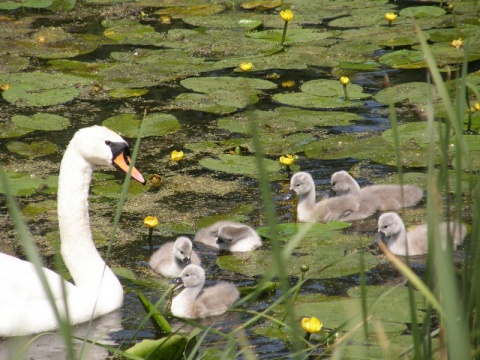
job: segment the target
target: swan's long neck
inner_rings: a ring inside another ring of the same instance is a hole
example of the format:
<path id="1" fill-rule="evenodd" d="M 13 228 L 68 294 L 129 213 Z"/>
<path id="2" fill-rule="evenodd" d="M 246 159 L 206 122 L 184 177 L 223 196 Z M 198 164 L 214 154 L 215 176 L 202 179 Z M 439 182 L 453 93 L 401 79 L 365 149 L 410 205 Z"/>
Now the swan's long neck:
<path id="1" fill-rule="evenodd" d="M 297 194 L 298 199 L 297 212 L 297 217 L 298 221 L 310 221 L 310 217 L 312 212 L 314 211 L 314 207 L 316 202 L 316 197 L 315 186 L 313 179 L 309 187 L 309 191 L 301 194 Z"/>
<path id="2" fill-rule="evenodd" d="M 186 317 L 188 318 L 195 317 L 195 314 L 193 314 L 193 306 L 195 302 L 203 287 L 203 284 L 198 286 L 185 288 L 184 290 L 173 299 L 171 307 L 172 314 L 179 317 Z"/>
<path id="3" fill-rule="evenodd" d="M 123 290 L 118 280 L 111 270 L 105 264 L 95 247 L 92 237 L 90 226 L 88 208 L 88 198 L 93 166 L 86 161 L 76 150 L 74 145 L 70 144 L 65 152 L 60 169 L 58 193 L 58 213 L 61 242 L 61 251 L 62 257 L 77 287 L 86 293 L 95 296 L 97 301 L 101 303 L 102 297 L 110 297 L 110 304 L 113 297 L 120 297 L 123 302 Z"/>

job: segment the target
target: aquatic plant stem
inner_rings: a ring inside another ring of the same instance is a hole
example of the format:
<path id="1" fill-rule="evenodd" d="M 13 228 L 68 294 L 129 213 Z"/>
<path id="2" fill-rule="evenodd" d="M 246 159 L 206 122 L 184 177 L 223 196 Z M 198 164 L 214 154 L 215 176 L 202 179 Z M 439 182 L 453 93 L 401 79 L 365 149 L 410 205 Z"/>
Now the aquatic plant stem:
<path id="1" fill-rule="evenodd" d="M 348 101 L 346 102 L 350 101 L 348 94 L 347 85 L 343 85 L 343 88 L 345 97 L 345 101 Z"/>
<path id="2" fill-rule="evenodd" d="M 288 21 L 285 21 L 283 31 L 281 42 L 280 44 L 283 46 L 285 41 L 288 24 Z"/>

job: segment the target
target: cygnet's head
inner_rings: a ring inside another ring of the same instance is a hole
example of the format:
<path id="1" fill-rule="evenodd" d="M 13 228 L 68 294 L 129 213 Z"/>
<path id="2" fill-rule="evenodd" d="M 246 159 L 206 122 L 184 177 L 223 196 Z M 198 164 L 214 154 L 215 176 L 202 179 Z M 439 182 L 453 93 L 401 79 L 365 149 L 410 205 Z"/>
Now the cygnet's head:
<path id="1" fill-rule="evenodd" d="M 378 242 L 379 239 L 383 241 L 388 245 L 389 240 L 396 238 L 405 228 L 404 224 L 402 220 L 398 214 L 394 212 L 389 212 L 381 215 L 378 220 L 378 233 L 375 239 L 375 242 Z"/>
<path id="2" fill-rule="evenodd" d="M 174 244 L 173 251 L 175 258 L 187 265 L 190 264 L 192 251 L 192 244 L 191 240 L 187 237 L 183 236 L 177 238 Z"/>
<path id="3" fill-rule="evenodd" d="M 205 273 L 204 269 L 200 266 L 194 264 L 190 264 L 184 268 L 178 279 L 181 279 L 181 281 L 186 288 L 192 287 L 203 286 L 205 279 Z"/>
<path id="4" fill-rule="evenodd" d="M 333 190 L 337 196 L 341 196 L 349 194 L 359 194 L 360 188 L 358 184 L 352 176 L 347 172 L 342 170 L 334 173 L 331 177 L 331 186 Z"/>
<path id="5" fill-rule="evenodd" d="M 290 190 L 285 197 L 285 201 L 291 199 L 294 195 L 301 196 L 309 193 L 313 190 L 315 190 L 315 184 L 313 179 L 311 175 L 307 172 L 296 172 L 292 177 L 290 181 Z"/>

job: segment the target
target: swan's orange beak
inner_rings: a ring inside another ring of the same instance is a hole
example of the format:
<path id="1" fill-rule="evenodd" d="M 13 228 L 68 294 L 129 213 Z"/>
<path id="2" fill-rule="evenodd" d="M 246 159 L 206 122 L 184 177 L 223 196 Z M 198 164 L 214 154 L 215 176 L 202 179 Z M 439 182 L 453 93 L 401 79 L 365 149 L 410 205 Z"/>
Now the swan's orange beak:
<path id="1" fill-rule="evenodd" d="M 113 163 L 116 167 L 120 169 L 126 173 L 128 173 L 129 169 L 130 161 L 130 157 L 128 156 L 123 152 L 114 158 Z M 141 173 L 134 167 L 133 166 L 131 173 L 131 177 L 143 184 L 147 183 L 146 182 L 146 181 Z"/>

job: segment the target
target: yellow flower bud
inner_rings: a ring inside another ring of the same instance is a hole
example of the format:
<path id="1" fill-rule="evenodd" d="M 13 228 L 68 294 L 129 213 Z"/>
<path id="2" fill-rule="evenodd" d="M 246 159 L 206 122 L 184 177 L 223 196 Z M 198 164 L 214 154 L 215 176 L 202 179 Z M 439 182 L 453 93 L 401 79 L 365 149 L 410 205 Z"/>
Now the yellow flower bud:
<path id="1" fill-rule="evenodd" d="M 316 317 L 306 318 L 306 317 L 302 319 L 301 323 L 302 329 L 308 333 L 318 333 L 321 329 L 323 325 L 321 321 L 317 318 Z"/>
<path id="2" fill-rule="evenodd" d="M 282 82 L 281 86 L 284 88 L 287 88 L 295 86 L 295 81 L 291 80 L 287 80 L 287 81 Z"/>
<path id="3" fill-rule="evenodd" d="M 293 164 L 295 160 L 294 156 L 290 154 L 286 154 L 285 156 L 281 156 L 279 160 L 284 165 L 289 166 Z"/>
<path id="4" fill-rule="evenodd" d="M 348 77 L 344 76 L 343 75 L 340 79 L 340 83 L 345 86 L 349 84 L 350 84 L 350 79 Z"/>
<path id="5" fill-rule="evenodd" d="M 239 66 L 239 67 L 243 72 L 247 72 L 251 70 L 253 67 L 252 63 L 250 62 L 242 62 Z"/>
<path id="6" fill-rule="evenodd" d="M 171 24 L 171 18 L 168 16 L 166 15 L 162 15 L 158 18 L 160 19 L 160 23 L 163 24 Z"/>
<path id="7" fill-rule="evenodd" d="M 150 178 L 150 184 L 154 187 L 159 187 L 161 184 L 162 180 L 160 176 L 161 175 L 156 174 L 152 174 Z"/>
<path id="8" fill-rule="evenodd" d="M 159 222 L 158 223 L 158 218 L 154 216 L 146 216 L 144 220 L 144 226 L 145 226 L 152 229 L 158 226 Z"/>
<path id="9" fill-rule="evenodd" d="M 280 15 L 283 20 L 288 22 L 294 18 L 294 15 L 292 11 L 290 10 L 280 11 Z"/>
<path id="10" fill-rule="evenodd" d="M 178 162 L 183 159 L 184 155 L 183 151 L 179 151 L 174 150 L 171 154 L 171 160 L 175 162 Z"/>
<path id="11" fill-rule="evenodd" d="M 452 41 L 450 45 L 453 47 L 457 48 L 457 49 L 463 46 L 463 42 L 462 38 L 458 38 L 460 39 L 456 39 Z"/>
<path id="12" fill-rule="evenodd" d="M 389 12 L 384 15 L 384 16 L 387 21 L 391 22 L 395 20 L 396 20 L 397 16 L 398 15 L 392 12 Z"/>
<path id="13" fill-rule="evenodd" d="M 478 102 L 477 101 L 474 105 L 475 112 L 476 111 L 480 111 L 480 103 Z"/>

